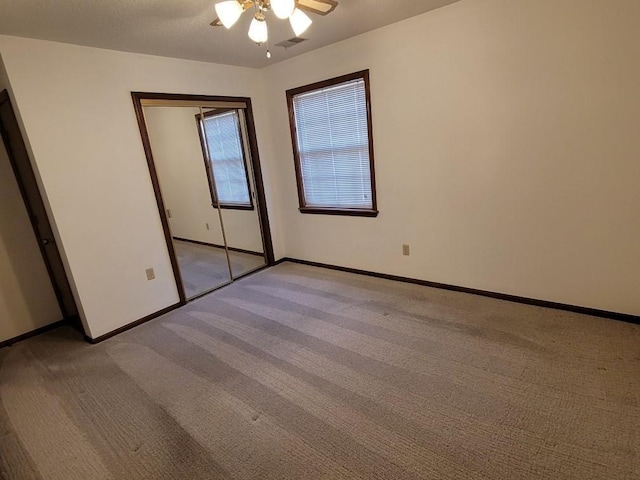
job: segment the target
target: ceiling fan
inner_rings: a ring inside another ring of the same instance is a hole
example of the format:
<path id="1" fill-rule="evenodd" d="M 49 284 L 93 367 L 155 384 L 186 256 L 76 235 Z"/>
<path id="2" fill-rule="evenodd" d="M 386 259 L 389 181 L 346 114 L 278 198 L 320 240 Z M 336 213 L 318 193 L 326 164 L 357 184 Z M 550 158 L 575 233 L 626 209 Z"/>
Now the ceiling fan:
<path id="1" fill-rule="evenodd" d="M 326 15 L 334 10 L 338 4 L 338 0 L 226 0 L 216 4 L 215 9 L 218 16 L 210 25 L 215 27 L 223 26 L 229 29 L 236 23 L 244 11 L 253 8 L 254 16 L 249 29 L 248 35 L 250 39 L 259 45 L 268 42 L 268 31 L 265 13 L 272 10 L 276 17 L 283 19 L 289 19 L 292 28 L 296 37 L 301 36 L 313 22 L 304 11 L 321 15 Z M 271 57 L 269 49 L 267 49 L 267 58 Z"/>

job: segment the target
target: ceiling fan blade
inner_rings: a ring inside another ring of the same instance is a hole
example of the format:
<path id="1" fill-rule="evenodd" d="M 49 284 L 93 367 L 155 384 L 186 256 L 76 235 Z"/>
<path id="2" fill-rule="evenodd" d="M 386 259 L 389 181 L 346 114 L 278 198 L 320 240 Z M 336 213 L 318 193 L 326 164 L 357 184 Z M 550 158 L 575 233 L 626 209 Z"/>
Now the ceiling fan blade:
<path id="1" fill-rule="evenodd" d="M 242 6 L 243 7 L 243 11 L 245 11 L 250 8 L 254 5 L 254 1 L 250 0 L 242 1 L 240 0 L 239 2 Z M 215 18 L 210 24 L 210 26 L 215 27 L 223 26 L 223 25 L 219 18 Z"/>
<path id="2" fill-rule="evenodd" d="M 338 4 L 337 0 L 296 0 L 297 7 L 303 10 L 313 13 L 321 15 L 326 15 L 331 12 L 336 8 Z"/>

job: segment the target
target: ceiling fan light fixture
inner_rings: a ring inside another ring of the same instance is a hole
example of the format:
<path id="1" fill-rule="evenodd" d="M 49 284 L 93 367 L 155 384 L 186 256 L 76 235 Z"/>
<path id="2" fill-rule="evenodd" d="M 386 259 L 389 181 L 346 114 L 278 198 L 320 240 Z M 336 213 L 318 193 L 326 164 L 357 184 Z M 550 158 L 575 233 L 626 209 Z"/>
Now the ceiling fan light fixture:
<path id="1" fill-rule="evenodd" d="M 293 12 L 289 18 L 290 23 L 293 30 L 297 38 L 304 33 L 309 27 L 312 23 L 312 21 L 304 12 L 297 8 Z"/>
<path id="2" fill-rule="evenodd" d="M 271 0 L 270 4 L 273 11 L 276 16 L 281 19 L 286 19 L 290 17 L 293 13 L 295 9 L 295 0 Z"/>
<path id="3" fill-rule="evenodd" d="M 236 0 L 228 0 L 215 4 L 215 9 L 221 23 L 229 30 L 237 21 L 240 17 L 244 10 L 241 4 Z"/>
<path id="4" fill-rule="evenodd" d="M 267 42 L 268 38 L 268 30 L 266 22 L 263 15 L 256 14 L 250 25 L 248 33 L 249 38 L 256 43 L 261 44 Z"/>

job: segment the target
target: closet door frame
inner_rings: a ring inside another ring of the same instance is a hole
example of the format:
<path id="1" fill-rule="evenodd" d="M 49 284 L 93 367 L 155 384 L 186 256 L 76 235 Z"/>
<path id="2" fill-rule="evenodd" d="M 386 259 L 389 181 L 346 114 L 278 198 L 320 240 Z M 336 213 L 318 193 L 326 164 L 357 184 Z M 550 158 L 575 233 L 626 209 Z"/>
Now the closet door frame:
<path id="1" fill-rule="evenodd" d="M 239 97 L 159 93 L 151 92 L 132 92 L 131 94 L 145 154 L 162 226 L 180 300 L 176 307 L 187 304 L 187 299 L 182 284 L 182 279 L 170 231 L 166 210 L 154 161 L 143 109 L 145 102 L 153 101 L 154 105 L 173 106 L 197 106 L 201 103 L 204 108 L 215 103 L 241 104 L 245 114 L 246 126 L 250 155 L 250 159 L 254 177 L 256 200 L 263 239 L 266 267 L 275 265 L 273 246 L 266 202 L 266 198 L 261 167 L 251 99 L 250 97 Z"/>

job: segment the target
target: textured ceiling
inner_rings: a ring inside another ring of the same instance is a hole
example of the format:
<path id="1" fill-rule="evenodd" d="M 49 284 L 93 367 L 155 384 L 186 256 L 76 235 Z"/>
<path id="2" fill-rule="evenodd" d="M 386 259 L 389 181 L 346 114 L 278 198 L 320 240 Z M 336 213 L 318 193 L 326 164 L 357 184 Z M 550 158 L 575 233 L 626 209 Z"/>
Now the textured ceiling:
<path id="1" fill-rule="evenodd" d="M 246 12 L 231 30 L 210 27 L 209 23 L 216 17 L 213 6 L 217 0 L 0 0 L 0 34 L 14 35 L 117 50 L 235 65 L 262 67 L 379 27 L 453 3 L 459 0 L 341 0 L 336 10 L 325 17 L 309 14 L 314 23 L 303 36 L 309 40 L 286 50 L 272 45 L 294 36 L 287 21 L 277 19 L 272 13 L 268 14 L 272 59 L 268 60 L 265 55 L 265 48 L 256 46 L 246 35 L 251 16 Z"/>

